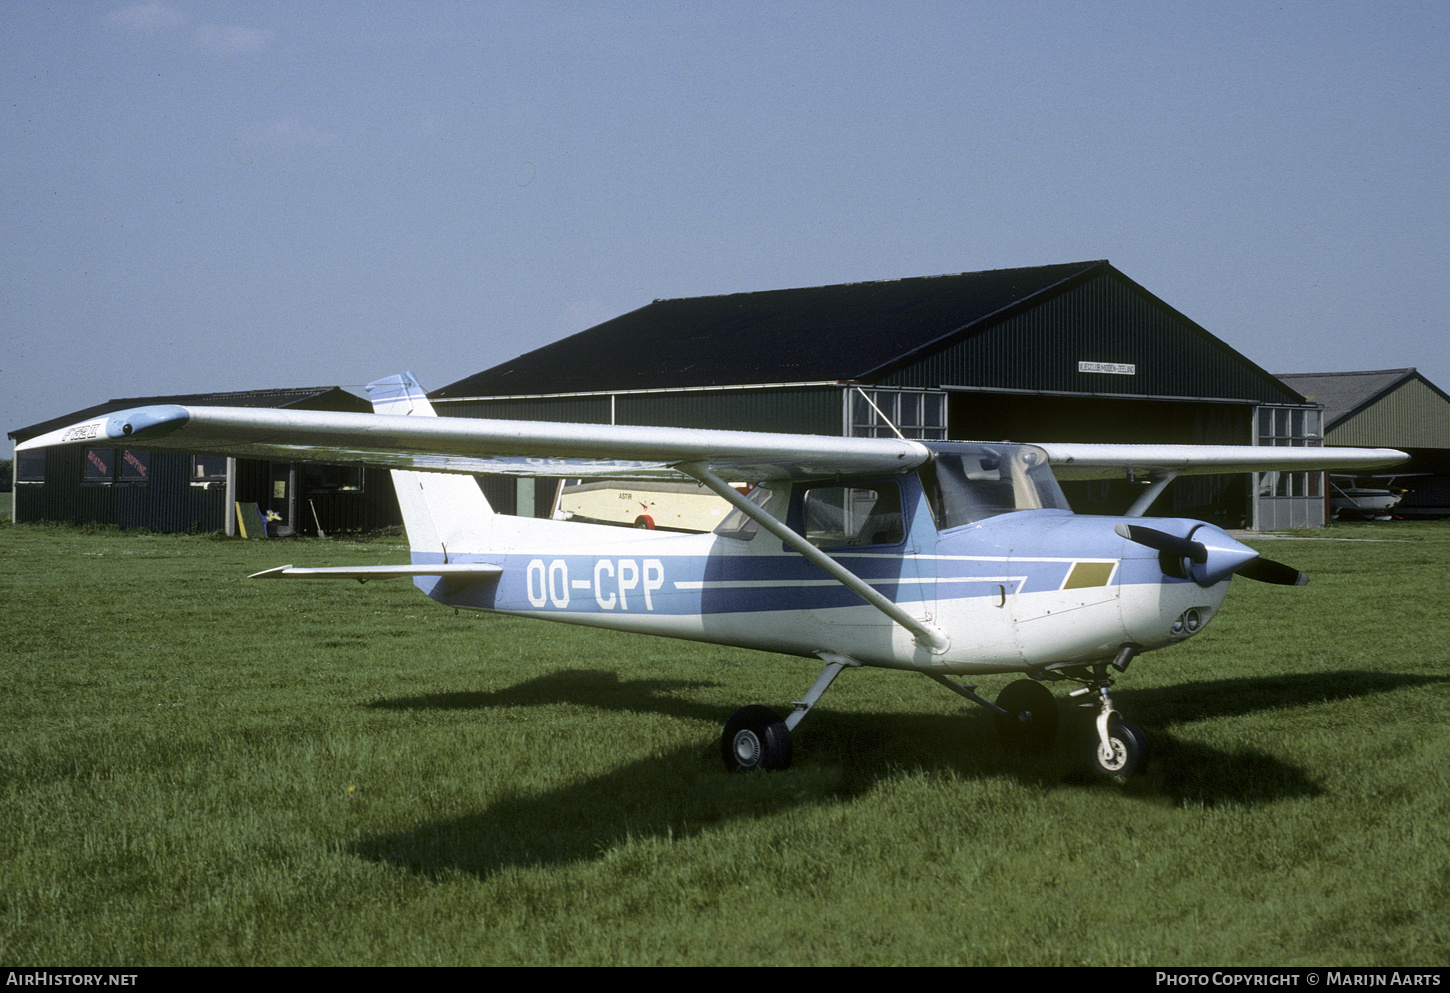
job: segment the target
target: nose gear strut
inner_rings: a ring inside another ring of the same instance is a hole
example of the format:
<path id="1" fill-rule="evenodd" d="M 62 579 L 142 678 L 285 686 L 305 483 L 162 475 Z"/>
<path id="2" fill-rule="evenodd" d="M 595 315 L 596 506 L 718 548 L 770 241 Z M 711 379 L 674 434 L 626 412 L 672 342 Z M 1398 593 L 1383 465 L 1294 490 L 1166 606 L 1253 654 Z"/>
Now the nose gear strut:
<path id="1" fill-rule="evenodd" d="M 1097 772 L 1122 780 L 1143 770 L 1146 765 L 1149 749 L 1147 738 L 1137 726 L 1123 719 L 1117 714 L 1108 691 L 1114 681 L 1106 675 L 1109 664 L 1120 672 L 1127 668 L 1135 651 L 1132 646 L 1124 646 L 1113 662 L 1092 664 L 1090 679 L 1064 674 L 1063 678 L 1075 678 L 1085 684 L 1069 693 L 1071 698 L 1085 698 L 1080 706 L 1098 708 L 1096 719 L 1097 745 L 1091 758 Z"/>

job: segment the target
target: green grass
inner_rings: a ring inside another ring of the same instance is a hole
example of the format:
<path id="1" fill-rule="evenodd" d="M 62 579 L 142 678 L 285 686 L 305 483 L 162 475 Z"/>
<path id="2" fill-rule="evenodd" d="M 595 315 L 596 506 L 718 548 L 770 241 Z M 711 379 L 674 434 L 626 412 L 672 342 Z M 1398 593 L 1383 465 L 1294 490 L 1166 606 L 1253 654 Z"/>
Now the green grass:
<path id="1" fill-rule="evenodd" d="M 405 583 L 245 582 L 247 573 L 285 562 L 340 565 L 407 560 L 401 542 L 248 542 L 33 526 L 0 526 L 0 590 L 9 609 L 0 701 L 0 961 L 13 964 L 1228 964 L 1443 965 L 1450 960 L 1450 625 L 1444 619 L 1450 524 L 1335 526 L 1328 536 L 1410 538 L 1399 542 L 1263 541 L 1262 550 L 1311 573 L 1304 590 L 1237 582 L 1220 618 L 1190 644 L 1139 658 L 1113 692 L 1120 709 L 1149 733 L 1154 753 L 1147 776 L 1119 785 L 1083 771 L 1087 724 L 1065 705 L 1063 740 L 1051 755 L 1019 758 L 998 747 L 990 717 L 916 675 L 865 669 L 844 674 L 796 735 L 796 765 L 781 774 L 733 777 L 722 770 L 716 741 L 725 716 L 746 702 L 785 708 L 817 675 L 804 660 L 439 609 Z"/>

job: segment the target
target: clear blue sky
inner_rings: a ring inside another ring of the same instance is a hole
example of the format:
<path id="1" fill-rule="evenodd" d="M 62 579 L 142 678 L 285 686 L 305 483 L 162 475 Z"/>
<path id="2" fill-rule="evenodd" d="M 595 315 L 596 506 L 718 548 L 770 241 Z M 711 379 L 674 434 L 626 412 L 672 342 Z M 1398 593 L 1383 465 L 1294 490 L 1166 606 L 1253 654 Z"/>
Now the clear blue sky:
<path id="1" fill-rule="evenodd" d="M 0 432 L 119 396 L 311 385 L 354 385 L 409 368 L 431 389 L 657 299 L 1107 258 L 1125 274 L 1272 372 L 1415 367 L 1450 390 L 1450 3 L 1426 2 L 705 2 L 88 2 L 9 0 L 0 7 L 0 294 Z"/>

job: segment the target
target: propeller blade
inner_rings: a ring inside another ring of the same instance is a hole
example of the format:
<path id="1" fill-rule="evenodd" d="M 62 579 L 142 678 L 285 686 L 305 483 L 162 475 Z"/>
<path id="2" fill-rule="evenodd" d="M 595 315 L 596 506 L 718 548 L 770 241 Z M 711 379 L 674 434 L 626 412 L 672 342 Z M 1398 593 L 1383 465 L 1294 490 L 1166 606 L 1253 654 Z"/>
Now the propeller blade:
<path id="1" fill-rule="evenodd" d="M 1283 563 L 1266 559 L 1261 556 L 1238 569 L 1237 574 L 1253 580 L 1280 585 L 1305 586 L 1309 582 L 1307 574 Z"/>
<path id="2" fill-rule="evenodd" d="M 1218 529 L 1208 525 L 1199 525 L 1192 533 L 1203 536 L 1203 541 L 1179 537 L 1159 530 L 1138 525 L 1122 523 L 1115 525 L 1116 534 L 1172 557 L 1162 565 L 1166 574 L 1195 579 L 1201 585 L 1208 586 L 1238 574 L 1257 581 L 1281 585 L 1302 586 L 1308 583 L 1308 576 L 1288 565 L 1264 558 Z M 1173 558 L 1193 563 L 1186 575 L 1172 563 Z"/>
<path id="3" fill-rule="evenodd" d="M 1207 550 L 1202 543 L 1179 537 L 1154 529 L 1138 525 L 1120 524 L 1114 527 L 1116 533 L 1122 537 L 1160 552 L 1165 552 L 1179 558 L 1185 558 L 1200 565 L 1207 561 Z"/>

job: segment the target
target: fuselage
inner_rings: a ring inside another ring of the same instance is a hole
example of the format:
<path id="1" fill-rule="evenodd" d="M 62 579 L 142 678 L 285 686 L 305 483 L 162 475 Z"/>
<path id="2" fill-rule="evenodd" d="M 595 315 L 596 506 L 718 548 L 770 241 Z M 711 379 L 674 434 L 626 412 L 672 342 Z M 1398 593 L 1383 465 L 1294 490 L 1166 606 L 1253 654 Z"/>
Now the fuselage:
<path id="1" fill-rule="evenodd" d="M 952 509 L 953 496 L 916 473 L 821 483 L 771 483 L 756 499 L 773 514 L 893 602 L 947 634 L 946 646 L 925 647 L 907 630 L 770 534 L 741 517 L 708 534 L 692 535 L 496 516 L 484 550 L 450 549 L 450 562 L 483 561 L 503 568 L 498 580 L 460 584 L 430 576 L 416 581 L 428 595 L 446 605 L 808 656 L 835 653 L 874 666 L 954 673 L 1032 671 L 1053 665 L 1110 659 L 1126 644 L 1141 652 L 1182 641 L 1202 628 L 1218 609 L 1228 588 L 1228 579 L 1209 586 L 1167 574 L 1157 553 L 1113 531 L 1123 519 L 1074 515 L 1060 500 L 1023 489 L 1019 474 L 1014 504 L 1006 464 L 986 483 L 1002 490 L 984 515 Z M 1200 522 L 1154 519 L 1154 526 L 1187 536 Z M 430 561 L 427 553 L 414 552 L 415 562 Z"/>

